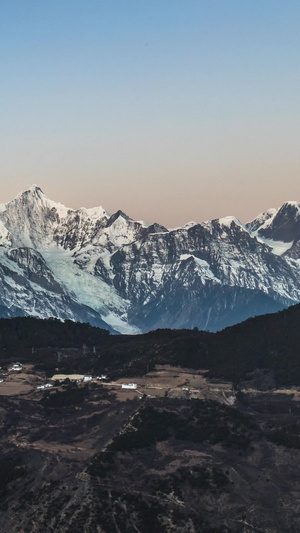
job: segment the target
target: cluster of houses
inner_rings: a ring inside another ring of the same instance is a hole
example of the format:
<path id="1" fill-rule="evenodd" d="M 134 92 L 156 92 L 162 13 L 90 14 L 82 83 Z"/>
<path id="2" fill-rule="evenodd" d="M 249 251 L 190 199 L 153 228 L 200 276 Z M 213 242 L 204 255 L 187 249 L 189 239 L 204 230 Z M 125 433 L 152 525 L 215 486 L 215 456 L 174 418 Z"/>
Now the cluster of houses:
<path id="1" fill-rule="evenodd" d="M 81 382 L 85 383 L 92 382 L 94 378 L 90 375 L 76 375 L 72 374 L 70 375 L 60 375 L 54 376 L 53 375 L 52 380 L 56 380 L 62 382 L 68 379 L 72 382 L 77 382 L 77 383 Z M 49 388 L 54 386 L 54 384 L 52 383 L 45 383 L 47 384 L 39 385 L 35 388 L 39 390 Z M 102 380 L 107 378 L 107 376 L 102 376 L 97 377 L 98 380 Z"/>
<path id="2" fill-rule="evenodd" d="M 53 387 L 53 384 L 49 383 L 45 383 L 47 384 L 40 385 L 35 388 L 38 389 L 42 389 L 49 388 Z"/>
<path id="3" fill-rule="evenodd" d="M 42 390 L 54 387 L 54 381 L 64 382 L 67 379 L 72 382 L 76 382 L 89 383 L 95 380 L 100 381 L 104 381 L 108 379 L 108 376 L 104 374 L 100 375 L 101 376 L 94 377 L 90 374 L 81 375 L 77 374 L 57 374 L 52 377 L 53 384 L 49 382 L 35 386 L 37 390 Z M 12 364 L 12 365 L 8 370 L 11 372 L 21 372 L 23 368 L 22 363 L 17 362 Z M 122 389 L 136 390 L 138 388 L 138 384 L 133 382 L 125 383 L 121 384 Z M 0 379 L 0 383 L 4 380 Z"/>
<path id="4" fill-rule="evenodd" d="M 23 368 L 23 365 L 21 363 L 17 362 L 15 364 L 14 362 L 10 368 L 8 368 L 9 373 L 10 372 L 21 372 Z M 4 378 L 2 376 L 0 379 L 0 383 L 2 383 L 4 382 Z M 1 367 L 0 367 L 1 370 L 3 368 Z M 5 373 L 4 375 L 6 375 Z"/>
<path id="5" fill-rule="evenodd" d="M 82 379 L 77 381 L 81 381 L 85 383 L 93 381 L 93 379 L 100 380 L 105 380 L 107 379 L 107 375 L 104 375 L 98 376 L 95 378 L 91 375 L 85 375 L 81 378 Z"/>
<path id="6" fill-rule="evenodd" d="M 95 377 L 89 374 L 55 374 L 51 377 L 52 381 L 57 381 L 62 382 L 66 380 L 79 383 L 81 382 L 86 383 L 92 382 L 92 381 L 96 380 L 100 381 L 108 379 L 108 376 L 103 374 L 103 375 Z"/>

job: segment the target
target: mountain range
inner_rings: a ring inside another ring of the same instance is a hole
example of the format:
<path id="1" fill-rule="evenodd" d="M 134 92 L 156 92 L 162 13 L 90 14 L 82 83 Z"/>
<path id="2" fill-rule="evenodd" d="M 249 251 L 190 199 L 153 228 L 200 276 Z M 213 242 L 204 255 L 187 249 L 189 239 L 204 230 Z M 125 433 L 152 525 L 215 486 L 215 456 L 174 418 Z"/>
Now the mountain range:
<path id="1" fill-rule="evenodd" d="M 245 225 L 232 216 L 199 223 L 191 222 L 179 228 L 168 229 L 158 223 L 150 224 L 133 220 L 120 210 L 110 216 L 102 207 L 74 210 L 48 199 L 38 186 L 34 185 L 11 201 L 0 205 L 0 317 L 31 316 L 42 318 L 51 316 L 85 322 L 122 333 L 139 333 L 158 328 L 196 328 L 216 331 L 252 316 L 276 311 L 300 301 L 300 204 L 288 201 L 278 209 L 270 209 Z"/>

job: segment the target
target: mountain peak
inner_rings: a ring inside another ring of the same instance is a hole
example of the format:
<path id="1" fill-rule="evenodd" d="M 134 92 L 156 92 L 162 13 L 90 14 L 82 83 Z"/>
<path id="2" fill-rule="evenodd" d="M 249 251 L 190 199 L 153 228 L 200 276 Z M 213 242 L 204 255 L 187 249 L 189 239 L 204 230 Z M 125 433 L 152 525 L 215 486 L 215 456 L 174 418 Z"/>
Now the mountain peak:
<path id="1" fill-rule="evenodd" d="M 278 210 L 275 208 L 271 208 L 261 213 L 256 217 L 250 221 L 245 224 L 246 228 L 252 233 L 253 233 L 260 229 L 264 226 L 264 227 L 270 224 L 271 219 L 273 219 L 276 214 Z"/>
<path id="2" fill-rule="evenodd" d="M 44 197 L 44 194 L 42 190 L 38 185 L 34 184 L 29 187 L 29 188 L 20 193 L 18 196 L 20 196 L 27 195 L 25 196 L 32 195 L 40 196 L 43 195 Z"/>
<path id="3" fill-rule="evenodd" d="M 256 234 L 257 236 L 266 238 L 275 241 L 279 241 L 287 243 L 299 241 L 300 235 L 300 204 L 295 201 L 287 201 L 277 210 L 269 210 L 247 225 L 248 230 Z"/>
<path id="4" fill-rule="evenodd" d="M 299 202 L 290 200 L 288 201 L 287 201 L 283 204 L 282 208 L 284 206 L 291 206 L 289 205 L 299 208 L 300 206 Z"/>
<path id="5" fill-rule="evenodd" d="M 38 185 L 34 184 L 27 189 L 19 193 L 12 201 L 7 203 L 6 205 L 12 203 L 21 201 L 25 201 L 34 202 L 38 200 L 47 200 L 47 198 L 40 187 Z"/>
<path id="6" fill-rule="evenodd" d="M 244 227 L 243 225 L 236 217 L 232 216 L 227 216 L 222 218 L 216 219 L 220 225 L 229 227 L 230 228 L 232 224 L 234 224 L 238 226 Z"/>
<path id="7" fill-rule="evenodd" d="M 117 219 L 121 218 L 127 221 L 132 221 L 132 219 L 122 211 L 120 210 L 117 211 L 117 212 L 111 215 L 107 223 L 107 227 L 111 226 Z"/>
<path id="8" fill-rule="evenodd" d="M 38 185 L 34 184 L 28 189 L 28 192 L 38 192 L 44 194 L 42 190 Z"/>
<path id="9" fill-rule="evenodd" d="M 280 207 L 278 211 L 276 216 L 278 216 L 284 214 L 286 218 L 287 217 L 289 218 L 294 217 L 298 217 L 300 214 L 300 205 L 298 202 L 294 201 L 287 201 Z"/>

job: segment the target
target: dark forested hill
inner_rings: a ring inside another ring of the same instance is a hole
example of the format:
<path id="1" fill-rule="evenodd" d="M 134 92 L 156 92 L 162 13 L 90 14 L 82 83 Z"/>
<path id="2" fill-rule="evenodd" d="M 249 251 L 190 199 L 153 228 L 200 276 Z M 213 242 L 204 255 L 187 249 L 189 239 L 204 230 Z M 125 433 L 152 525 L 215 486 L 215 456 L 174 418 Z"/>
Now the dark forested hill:
<path id="1" fill-rule="evenodd" d="M 0 319 L 0 348 L 7 348 L 16 347 L 20 350 L 28 348 L 47 347 L 73 347 L 81 345 L 84 343 L 97 344 L 109 335 L 109 331 L 92 326 L 87 323 L 74 322 L 70 320 L 62 321 L 54 318 L 46 319 L 38 319 L 30 317 L 17 317 L 13 318 L 5 318 Z"/>
<path id="2" fill-rule="evenodd" d="M 275 385 L 300 384 L 300 304 L 279 312 L 254 318 L 214 334 L 195 330 L 157 330 L 144 335 L 122 336 L 110 336 L 107 331 L 96 328 L 89 325 L 70 321 L 62 322 L 54 319 L 42 320 L 28 318 L 0 319 L 0 347 L 2 359 L 7 357 L 7 350 L 17 347 L 19 356 L 31 354 L 31 348 L 74 348 L 82 353 L 82 345 L 86 346 L 85 355 L 82 361 L 69 359 L 61 363 L 66 370 L 75 370 L 80 361 L 82 369 L 88 368 L 98 372 L 109 369 L 114 375 L 140 375 L 146 372 L 149 365 L 170 363 L 182 366 L 208 370 L 211 376 L 230 380 L 236 384 L 246 379 L 262 379 L 264 374 L 272 375 Z M 97 354 L 94 353 L 94 346 L 97 346 Z M 37 352 L 35 358 L 39 357 Z"/>
<path id="3" fill-rule="evenodd" d="M 263 371 L 268 370 L 272 372 L 277 385 L 300 384 L 300 305 L 296 305 L 280 312 L 249 319 L 242 323 L 225 329 L 217 333 L 204 335 L 200 332 L 191 337 L 174 342 L 174 352 L 172 358 L 173 363 L 189 367 L 209 369 L 211 376 L 228 379 L 236 383 L 250 377 L 248 373 L 254 372 L 258 375 Z"/>

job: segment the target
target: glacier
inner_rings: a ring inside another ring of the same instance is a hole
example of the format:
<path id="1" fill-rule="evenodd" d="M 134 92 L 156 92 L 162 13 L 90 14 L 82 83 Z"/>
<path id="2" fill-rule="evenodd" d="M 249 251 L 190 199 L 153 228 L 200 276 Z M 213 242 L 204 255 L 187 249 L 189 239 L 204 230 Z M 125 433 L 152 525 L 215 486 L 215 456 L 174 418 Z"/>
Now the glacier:
<path id="1" fill-rule="evenodd" d="M 300 204 L 288 201 L 278 209 L 273 208 L 263 213 L 247 224 L 243 224 L 233 216 L 198 223 L 190 222 L 181 227 L 169 229 L 158 223 L 149 224 L 143 221 L 135 221 L 120 210 L 110 215 L 103 207 L 71 209 L 49 199 L 36 184 L 0 207 L 0 316 L 30 315 L 44 318 L 50 316 L 65 319 L 84 321 L 125 334 L 135 334 L 157 328 L 192 328 L 217 330 L 254 315 L 278 310 L 300 301 L 299 265 L 300 261 Z"/>

